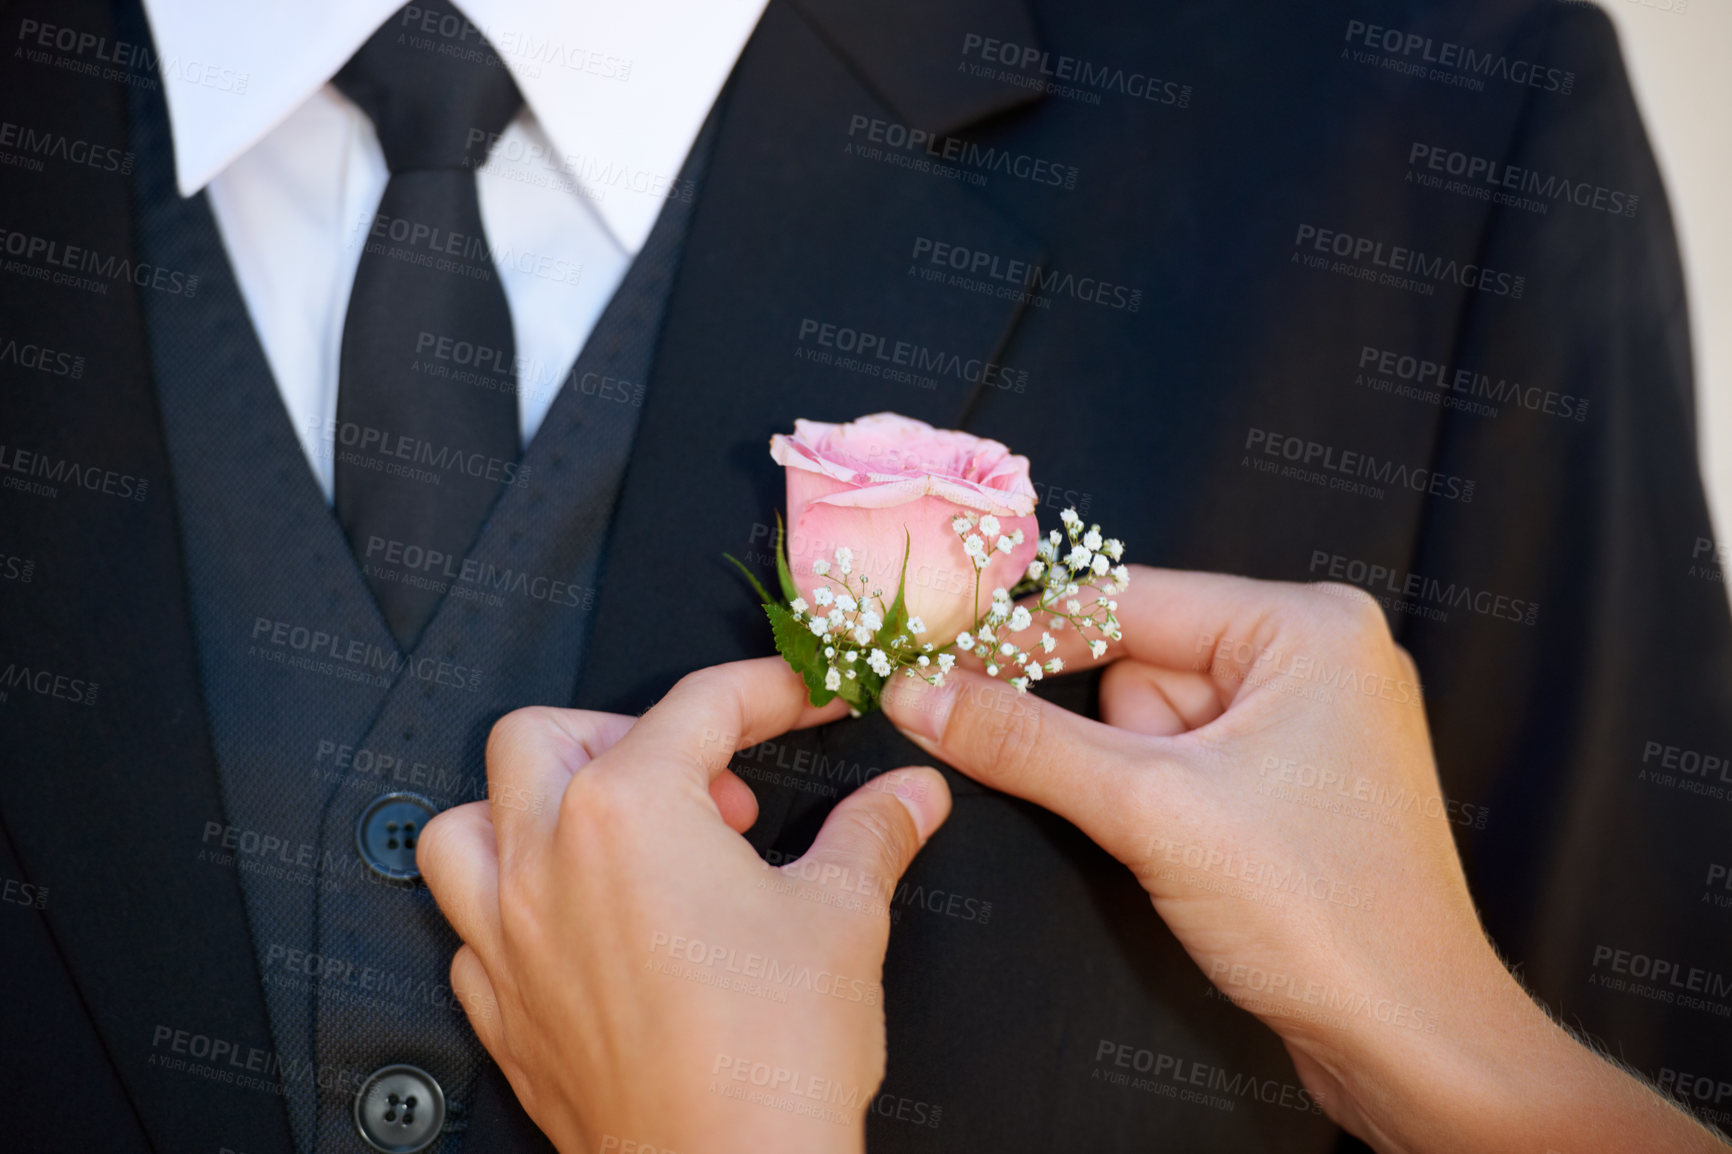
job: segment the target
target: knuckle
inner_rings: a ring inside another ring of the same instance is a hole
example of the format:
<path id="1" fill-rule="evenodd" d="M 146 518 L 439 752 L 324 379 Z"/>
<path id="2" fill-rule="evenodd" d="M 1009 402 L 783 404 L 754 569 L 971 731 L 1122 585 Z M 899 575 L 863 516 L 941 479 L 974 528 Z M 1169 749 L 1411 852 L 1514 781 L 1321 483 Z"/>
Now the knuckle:
<path id="1" fill-rule="evenodd" d="M 893 799 L 885 799 L 879 803 L 854 806 L 846 816 L 850 840 L 871 849 L 863 856 L 870 861 L 886 861 L 898 863 L 911 859 L 917 847 L 917 835 L 905 809 Z"/>
<path id="2" fill-rule="evenodd" d="M 498 719 L 491 728 L 486 745 L 485 756 L 489 764 L 500 758 L 509 760 L 528 743 L 538 740 L 551 731 L 557 730 L 557 723 L 554 719 L 555 709 L 545 706 L 531 706 L 514 710 Z"/>
<path id="3" fill-rule="evenodd" d="M 1016 775 L 1039 766 L 1044 730 L 1041 706 L 1019 694 L 1009 700 L 1009 708 L 957 708 L 952 714 L 951 727 L 959 731 L 953 736 L 947 732 L 944 744 L 968 751 L 973 760 L 985 767 Z M 1008 687 L 1002 687 L 1001 693 L 1015 693 Z"/>

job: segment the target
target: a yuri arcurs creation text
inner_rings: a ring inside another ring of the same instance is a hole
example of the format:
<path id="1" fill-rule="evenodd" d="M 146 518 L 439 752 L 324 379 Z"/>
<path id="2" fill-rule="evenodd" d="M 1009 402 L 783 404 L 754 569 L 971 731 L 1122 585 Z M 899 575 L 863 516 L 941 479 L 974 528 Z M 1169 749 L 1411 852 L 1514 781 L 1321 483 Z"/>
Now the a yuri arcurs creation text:
<path id="1" fill-rule="evenodd" d="M 877 708 L 883 685 L 898 669 L 940 685 L 962 653 L 975 656 L 990 676 L 1006 676 L 1018 689 L 1062 669 L 1053 633 L 1069 627 L 1081 631 L 1097 659 L 1120 634 L 1113 597 L 1129 582 L 1121 544 L 1066 509 L 1062 528 L 1040 535 L 1028 460 L 998 442 L 882 412 L 841 425 L 797 419 L 794 434 L 772 437 L 771 457 L 786 470 L 787 527 L 779 527 L 776 553 L 780 598 L 773 597 L 745 567 L 770 619 L 778 651 L 804 679 L 814 706 L 841 696 L 857 715 Z"/>

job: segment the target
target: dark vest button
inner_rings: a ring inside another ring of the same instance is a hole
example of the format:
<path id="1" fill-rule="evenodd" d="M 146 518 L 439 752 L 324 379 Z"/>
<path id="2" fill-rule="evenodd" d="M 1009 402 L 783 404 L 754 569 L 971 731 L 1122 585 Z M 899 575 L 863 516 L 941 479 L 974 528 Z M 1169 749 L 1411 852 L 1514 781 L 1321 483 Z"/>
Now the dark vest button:
<path id="1" fill-rule="evenodd" d="M 439 1084 L 431 1075 L 414 1066 L 399 1064 L 382 1067 L 373 1073 L 357 1094 L 354 1107 L 355 1120 L 361 1136 L 372 1147 L 387 1154 L 414 1154 L 432 1145 L 441 1136 L 446 1110 L 444 1095 Z"/>
<path id="2" fill-rule="evenodd" d="M 364 810 L 357 822 L 356 839 L 360 855 L 373 870 L 385 877 L 400 880 L 412 880 L 421 876 L 416 861 L 416 848 L 422 830 L 437 811 L 432 802 L 412 793 L 399 792 L 379 796 Z"/>

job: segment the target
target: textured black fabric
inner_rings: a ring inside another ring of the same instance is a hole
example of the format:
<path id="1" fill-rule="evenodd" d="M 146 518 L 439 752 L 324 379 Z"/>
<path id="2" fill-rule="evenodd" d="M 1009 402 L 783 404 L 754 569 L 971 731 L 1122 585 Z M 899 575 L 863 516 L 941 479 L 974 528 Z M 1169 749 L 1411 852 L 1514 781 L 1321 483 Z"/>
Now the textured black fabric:
<path id="1" fill-rule="evenodd" d="M 499 493 L 514 478 L 519 444 L 512 317 L 482 227 L 475 173 L 493 141 L 521 107 L 522 98 L 506 67 L 478 32 L 472 55 L 429 51 L 403 26 L 462 17 L 437 0 L 417 4 L 382 25 L 337 74 L 333 83 L 371 118 L 390 173 L 357 266 L 342 333 L 334 467 L 336 512 L 357 558 L 381 541 L 404 542 L 447 558 L 462 558 Z M 421 584 L 368 580 L 399 645 L 410 646 L 438 605 L 439 593 Z M 437 375 L 427 349 L 442 342 L 470 346 L 494 371 L 478 383 L 465 374 Z M 461 469 L 429 468 L 427 463 L 456 457 Z"/>
<path id="2" fill-rule="evenodd" d="M 837 421 L 884 408 L 997 437 L 1034 456 L 1045 517 L 1072 503 L 1125 538 L 1136 561 L 1305 581 L 1340 575 L 1377 591 L 1419 666 L 1458 842 L 1493 938 L 1550 1006 L 1644 1073 L 1711 1071 L 1726 1061 L 1724 1016 L 1596 984 L 1600 946 L 1723 973 L 1725 911 L 1703 901 L 1702 864 L 1721 860 L 1728 782 L 1649 772 L 1648 744 L 1711 753 L 1732 748 L 1732 631 L 1697 472 L 1688 351 L 1673 227 L 1605 17 L 1585 6 L 1528 1 L 1382 7 L 1387 26 L 1574 74 L 1569 94 L 1486 76 L 1478 88 L 1407 74 L 1342 37 L 1364 6 L 1038 0 L 1006 29 L 980 25 L 977 5 L 772 3 L 740 62 L 647 387 L 574 703 L 635 712 L 690 668 L 770 652 L 761 613 L 719 553 L 763 555 L 783 485 L 765 442 L 798 416 Z M 221 821 L 175 513 L 136 298 L 170 290 L 112 280 L 105 295 L 0 268 L 0 315 L 22 335 L 87 357 L 77 381 L 0 360 L 4 443 L 153 480 L 143 503 L 64 485 L 57 497 L 0 489 L 0 520 L 36 577 L 0 586 L 0 657 L 100 682 L 92 707 L 14 689 L 0 712 L 0 812 L 25 879 L 49 886 L 46 925 L 66 975 L 28 975 L 41 1013 L 0 998 L 0 1038 L 95 1028 L 111 1066 L 79 1060 L 80 1079 L 120 1087 L 156 1150 L 282 1151 L 290 1141 L 279 1098 L 150 1062 L 158 1022 L 269 1048 L 257 964 L 234 871 L 198 862 L 205 822 Z M 1294 1102 L 1291 1064 L 1266 1028 L 1214 996 L 1122 869 L 1061 821 L 952 775 L 956 809 L 896 892 L 886 980 L 889 1074 L 867 1122 L 873 1154 L 1328 1150 L 1336 1130 Z M 926 758 L 877 716 L 778 739 L 735 760 L 765 815 L 751 837 L 768 854 L 796 853 L 836 798 L 862 779 Z M 131 257 L 123 181 L 50 161 L 43 172 L 8 171 L 5 227 Z M 1548 197 L 1544 213 L 1420 184 L 1416 140 L 1636 196 L 1633 216 Z M 1526 278 L 1520 299 L 1433 278 L 1426 293 L 1307 263 L 1295 238 L 1306 224 Z M 1387 482 L 1372 496 L 1260 470 L 1247 440 L 1272 433 L 1476 482 L 1470 501 Z M 78 139 L 119 140 L 120 85 L 12 56 L 0 62 L 9 108 Z M 477 1079 L 471 1148 L 513 1154 L 536 1143 L 495 1072 Z M 865 140 L 872 120 L 917 119 L 962 128 L 971 145 L 951 164 Z M 1203 1084 L 1116 1085 L 1096 1077 L 1102 1042 L 1174 1059 Z M 1380 351 L 1424 359 L 1507 389 L 1479 397 L 1377 371 Z M 22 1134 L 78 1124 L 76 1087 L 8 1103 Z M 969 34 L 1010 38 L 1018 25 L 1040 30 L 1027 68 L 985 67 Z M 18 15 L 109 33 L 96 0 L 56 0 Z M 886 338 L 883 360 L 821 344 L 826 324 Z M 1094 714 L 1093 677 L 1045 681 L 1043 694 Z M 1071 189 L 1016 176 L 1018 156 L 1076 169 Z M 24 1087 L 32 1048 L 5 1045 L 1 1075 Z M 1177 1096 L 1219 1079 L 1228 1108 Z M 937 244 L 968 250 L 961 269 L 934 264 Z M 1032 301 L 1010 265 L 1039 260 Z M 57 1148 L 103 1144 L 85 1128 Z M 922 364 L 888 360 L 901 341 Z"/>

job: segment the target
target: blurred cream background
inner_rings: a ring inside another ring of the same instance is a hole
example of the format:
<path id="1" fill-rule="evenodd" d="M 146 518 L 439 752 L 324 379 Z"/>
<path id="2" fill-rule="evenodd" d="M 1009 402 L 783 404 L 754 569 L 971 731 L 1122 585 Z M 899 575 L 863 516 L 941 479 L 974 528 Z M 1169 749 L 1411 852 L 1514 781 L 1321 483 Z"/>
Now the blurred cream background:
<path id="1" fill-rule="evenodd" d="M 1715 536 L 1723 551 L 1732 545 L 1732 0 L 1598 0 L 1615 23 L 1644 122 L 1664 176 L 1682 250 L 1688 291 L 1696 376 L 1697 410 L 1705 482 L 1714 519 Z"/>

